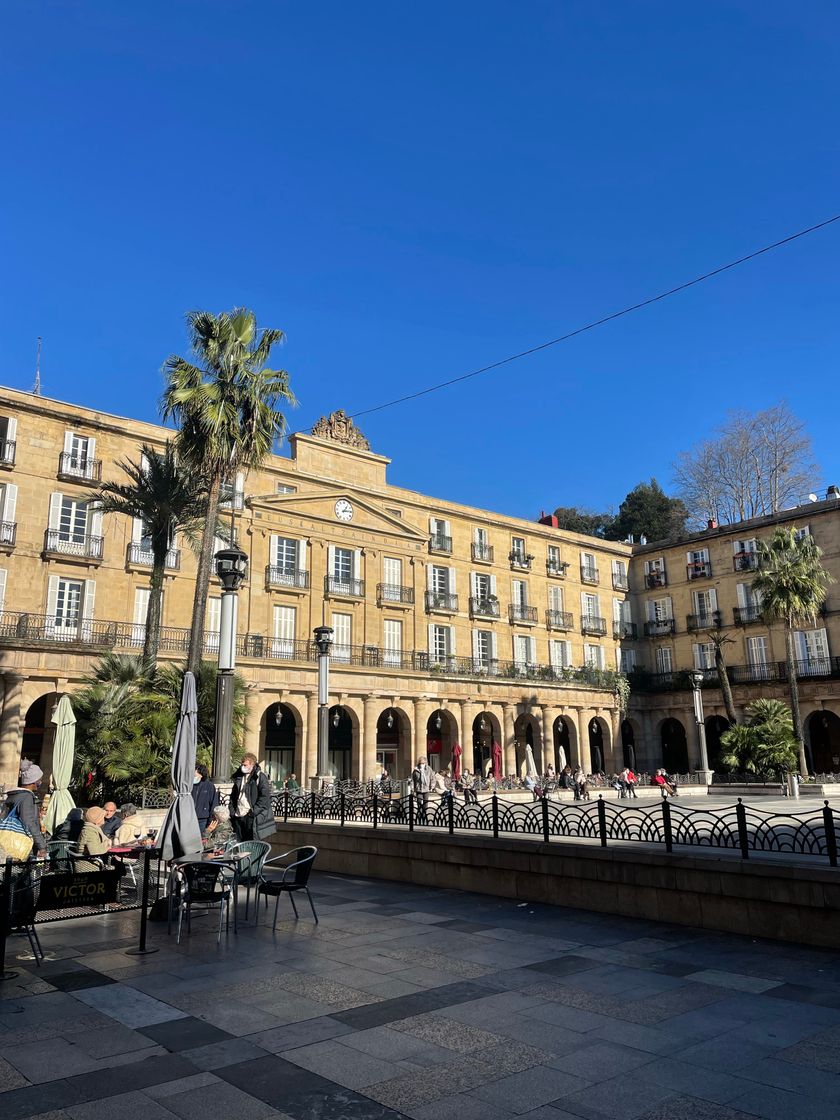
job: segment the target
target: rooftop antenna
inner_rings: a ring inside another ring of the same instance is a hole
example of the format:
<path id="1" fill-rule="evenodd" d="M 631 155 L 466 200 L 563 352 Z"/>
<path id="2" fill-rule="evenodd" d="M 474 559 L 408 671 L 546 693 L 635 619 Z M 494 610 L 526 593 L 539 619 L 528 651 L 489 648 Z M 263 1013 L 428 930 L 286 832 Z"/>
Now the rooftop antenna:
<path id="1" fill-rule="evenodd" d="M 37 396 L 41 396 L 41 379 L 40 368 L 42 341 L 41 336 L 38 336 L 37 341 L 36 372 L 35 380 L 33 390 L 33 394 Z"/>

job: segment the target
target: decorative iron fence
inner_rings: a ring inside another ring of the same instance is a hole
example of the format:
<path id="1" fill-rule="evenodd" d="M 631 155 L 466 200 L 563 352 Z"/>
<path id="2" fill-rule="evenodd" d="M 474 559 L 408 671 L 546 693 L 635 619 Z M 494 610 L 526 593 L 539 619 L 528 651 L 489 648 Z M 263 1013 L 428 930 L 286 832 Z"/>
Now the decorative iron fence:
<path id="1" fill-rule="evenodd" d="M 832 867 L 837 867 L 837 834 L 835 817 L 827 800 L 821 808 L 797 813 L 767 813 L 741 802 L 719 809 L 689 809 L 674 804 L 667 797 L 651 806 L 626 807 L 602 800 L 562 805 L 543 797 L 532 803 L 507 801 L 495 795 L 477 804 L 461 804 L 451 794 L 425 802 L 412 794 L 398 799 L 374 792 L 369 796 L 309 794 L 291 794 L 285 791 L 274 798 L 275 815 L 284 821 L 307 820 L 312 826 L 317 822 L 346 824 L 353 823 L 415 831 L 474 832 L 489 834 L 498 839 L 502 834 L 541 838 L 547 844 L 554 838 L 597 840 L 603 848 L 610 842 L 639 842 L 661 846 L 670 854 L 675 847 L 731 849 L 747 860 L 752 852 L 776 853 L 826 858 Z"/>

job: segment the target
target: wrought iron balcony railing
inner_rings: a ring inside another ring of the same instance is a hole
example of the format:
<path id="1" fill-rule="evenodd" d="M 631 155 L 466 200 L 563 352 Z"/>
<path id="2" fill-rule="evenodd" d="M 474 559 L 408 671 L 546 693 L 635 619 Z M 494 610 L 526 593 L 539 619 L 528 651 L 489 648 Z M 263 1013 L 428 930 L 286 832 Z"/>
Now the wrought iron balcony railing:
<path id="1" fill-rule="evenodd" d="M 509 562 L 512 569 L 519 570 L 530 571 L 531 569 L 534 557 L 530 554 L 526 554 L 518 551 L 511 551 L 509 555 Z"/>
<path id="2" fill-rule="evenodd" d="M 769 682 L 785 683 L 789 680 L 787 663 L 783 661 L 772 661 L 764 663 L 726 666 L 726 672 L 731 685 L 748 685 Z M 669 673 L 651 673 L 641 668 L 630 673 L 631 688 L 634 692 L 683 691 L 689 692 L 691 688 L 690 670 L 675 670 Z M 795 663 L 797 678 L 804 680 L 811 678 L 840 678 L 840 657 L 824 657 Z M 717 672 L 714 668 L 703 670 L 703 687 L 715 687 L 719 684 Z"/>
<path id="3" fill-rule="evenodd" d="M 665 570 L 656 570 L 646 573 L 645 578 L 645 585 L 647 589 L 653 589 L 667 587 L 667 575 Z"/>
<path id="4" fill-rule="evenodd" d="M 103 556 L 103 538 L 99 536 L 91 536 L 77 537 L 62 530 L 49 530 L 45 531 L 44 552 L 93 560 L 101 560 Z"/>
<path id="5" fill-rule="evenodd" d="M 548 609 L 546 612 L 546 625 L 548 629 L 559 631 L 567 631 L 573 628 L 573 614 L 569 612 L 558 610 Z"/>
<path id="6" fill-rule="evenodd" d="M 752 604 L 744 607 L 736 607 L 733 612 L 735 626 L 742 626 L 762 621 L 762 608 L 756 604 Z"/>
<path id="7" fill-rule="evenodd" d="M 546 560 L 546 572 L 548 576 L 558 578 L 565 578 L 569 567 L 569 562 Z"/>
<path id="8" fill-rule="evenodd" d="M 429 540 L 429 551 L 436 554 L 451 555 L 452 551 L 452 537 L 440 534 L 432 534 Z"/>
<path id="9" fill-rule="evenodd" d="M 58 477 L 63 479 L 89 481 L 97 482 L 101 480 L 101 460 L 93 459 L 71 452 L 62 452 L 59 457 Z"/>
<path id="10" fill-rule="evenodd" d="M 533 624 L 538 621 L 538 612 L 537 607 L 523 604 L 511 604 L 509 607 L 509 619 L 511 623 L 522 623 Z"/>
<path id="11" fill-rule="evenodd" d="M 500 617 L 500 604 L 498 599 L 485 597 L 470 597 L 469 602 L 469 610 L 471 618 L 487 618 L 496 619 Z"/>
<path id="12" fill-rule="evenodd" d="M 598 568 L 590 565 L 581 565 L 581 582 L 588 584 L 599 584 L 599 573 Z"/>
<path id="13" fill-rule="evenodd" d="M 614 620 L 613 625 L 613 637 L 617 640 L 636 640 L 638 635 L 636 623 L 622 620 Z"/>
<path id="14" fill-rule="evenodd" d="M 132 541 L 127 545 L 127 563 L 145 567 L 153 567 L 153 556 L 151 548 L 147 547 L 141 542 Z M 165 564 L 165 569 L 180 570 L 180 549 L 169 549 L 166 555 Z"/>
<path id="15" fill-rule="evenodd" d="M 686 566 L 687 578 L 690 581 L 698 579 L 711 577 L 712 573 L 712 566 L 710 561 L 702 561 L 690 563 Z"/>
<path id="16" fill-rule="evenodd" d="M 310 575 L 308 571 L 294 567 L 267 565 L 265 569 L 265 583 L 267 589 L 278 588 L 289 588 L 301 590 L 307 589 L 310 584 Z"/>
<path id="17" fill-rule="evenodd" d="M 644 630 L 645 636 L 652 637 L 658 637 L 672 635 L 676 632 L 675 618 L 664 618 L 663 619 L 649 620 L 644 623 Z"/>
<path id="18" fill-rule="evenodd" d="M 6 522 L 0 522 L 0 548 L 13 548 L 16 543 L 16 522 Z"/>
<path id="19" fill-rule="evenodd" d="M 427 612 L 446 613 L 452 614 L 458 612 L 458 594 L 454 594 L 432 591 L 425 592 L 425 607 Z"/>
<path id="20" fill-rule="evenodd" d="M 607 631 L 606 619 L 598 616 L 584 615 L 581 618 L 581 629 L 582 633 L 587 635 L 602 636 L 606 635 Z"/>
<path id="21" fill-rule="evenodd" d="M 365 598 L 365 580 L 347 579 L 331 576 L 324 576 L 324 595 L 335 597 L 358 598 Z"/>
<path id="22" fill-rule="evenodd" d="M 492 562 L 494 558 L 494 547 L 488 544 L 477 542 L 473 542 L 471 549 L 472 560 L 480 562 Z"/>
<path id="23" fill-rule="evenodd" d="M 0 467 L 5 467 L 9 468 L 14 466 L 16 455 L 16 441 L 10 440 L 0 440 Z"/>
<path id="24" fill-rule="evenodd" d="M 706 613 L 690 614 L 686 616 L 687 628 L 689 632 L 693 632 L 712 629 L 719 629 L 722 625 L 722 613 L 718 610 Z"/>
<path id="25" fill-rule="evenodd" d="M 221 507 L 228 509 L 242 510 L 244 508 L 245 498 L 244 492 L 227 485 L 223 485 L 221 490 L 219 502 Z"/>
<path id="26" fill-rule="evenodd" d="M 396 585 L 381 583 L 377 585 L 377 599 L 380 606 L 384 604 L 393 604 L 412 605 L 415 601 L 415 595 L 414 588 L 410 586 Z"/>
<path id="27" fill-rule="evenodd" d="M 120 627 L 119 623 L 98 621 L 82 618 L 78 613 L 70 616 L 50 615 L 26 612 L 1 612 L 0 617 L 0 640 L 5 644 L 14 644 L 18 642 L 45 644 L 73 644 L 113 648 L 117 643 Z"/>
<path id="28" fill-rule="evenodd" d="M 758 569 L 759 563 L 758 553 L 754 551 L 746 551 L 735 554 L 733 558 L 733 567 L 736 572 L 745 571 L 753 571 Z"/>
<path id="29" fill-rule="evenodd" d="M 627 573 L 624 574 L 613 572 L 612 577 L 612 585 L 614 590 L 629 591 L 629 579 Z"/>

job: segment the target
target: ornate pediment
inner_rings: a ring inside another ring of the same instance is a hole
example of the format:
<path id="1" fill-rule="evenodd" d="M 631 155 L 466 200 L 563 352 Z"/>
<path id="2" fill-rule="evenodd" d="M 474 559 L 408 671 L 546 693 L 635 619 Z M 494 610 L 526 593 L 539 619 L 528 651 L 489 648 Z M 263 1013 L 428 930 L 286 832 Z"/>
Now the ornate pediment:
<path id="1" fill-rule="evenodd" d="M 355 426 L 353 420 L 340 408 L 327 416 L 323 417 L 318 420 L 311 431 L 312 436 L 350 446 L 358 449 L 367 451 L 371 450 L 369 442 Z"/>

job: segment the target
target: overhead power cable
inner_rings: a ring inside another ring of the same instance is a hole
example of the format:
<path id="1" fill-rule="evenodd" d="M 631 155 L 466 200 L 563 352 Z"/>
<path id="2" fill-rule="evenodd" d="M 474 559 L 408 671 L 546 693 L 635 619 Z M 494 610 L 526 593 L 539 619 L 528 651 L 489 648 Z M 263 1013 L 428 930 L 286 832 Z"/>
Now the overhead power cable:
<path id="1" fill-rule="evenodd" d="M 431 394 L 499 368 L 505 365 L 548 349 L 618 319 L 662 301 L 786 245 L 840 221 L 839 213 L 820 222 L 791 234 L 664 291 L 581 326 L 562 335 L 460 375 L 371 407 L 350 413 L 352 420 Z"/>

